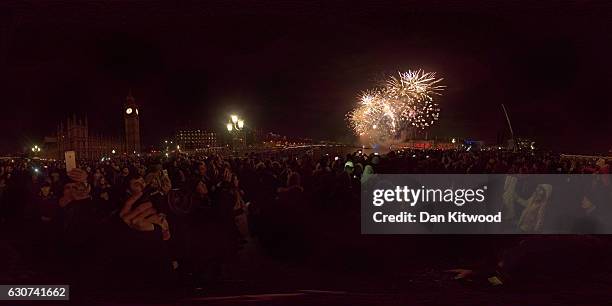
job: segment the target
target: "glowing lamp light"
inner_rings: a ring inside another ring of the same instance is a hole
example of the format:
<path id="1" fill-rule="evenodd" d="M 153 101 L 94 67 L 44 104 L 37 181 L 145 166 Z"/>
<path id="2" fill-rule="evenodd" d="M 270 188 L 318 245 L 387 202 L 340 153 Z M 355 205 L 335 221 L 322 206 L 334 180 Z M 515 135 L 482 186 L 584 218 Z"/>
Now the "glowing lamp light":
<path id="1" fill-rule="evenodd" d="M 454 145 L 456 143 L 456 139 L 454 138 L 453 137 L 451 141 Z"/>
<path id="2" fill-rule="evenodd" d="M 114 149 L 110 152 L 113 154 L 117 153 L 116 152 Z"/>
<path id="3" fill-rule="evenodd" d="M 226 124 L 227 129 L 229 132 L 233 131 L 233 124 L 231 123 L 227 123 L 227 126 Z"/>
<path id="4" fill-rule="evenodd" d="M 127 108 L 125 112 L 129 115 L 130 114 L 132 114 L 133 110 L 132 108 Z"/>
<path id="5" fill-rule="evenodd" d="M 238 116 L 236 115 L 231 115 L 231 120 L 234 124 L 238 122 Z"/>
<path id="6" fill-rule="evenodd" d="M 241 129 L 244 127 L 244 120 L 240 120 L 236 123 L 238 124 L 238 128 Z"/>

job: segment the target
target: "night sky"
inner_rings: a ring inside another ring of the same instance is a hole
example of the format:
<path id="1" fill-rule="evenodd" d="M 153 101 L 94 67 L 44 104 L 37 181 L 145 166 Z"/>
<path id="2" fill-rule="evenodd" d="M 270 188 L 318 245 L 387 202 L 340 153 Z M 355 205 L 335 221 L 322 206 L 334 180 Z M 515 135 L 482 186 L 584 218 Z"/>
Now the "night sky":
<path id="1" fill-rule="evenodd" d="M 223 131 L 229 112 L 244 116 L 248 125 L 287 135 L 346 141 L 354 139 L 344 120 L 345 113 L 352 108 L 360 91 L 371 87 L 381 75 L 409 69 L 436 71 L 448 87 L 439 101 L 442 109 L 440 123 L 430 133 L 439 137 L 468 137 L 495 142 L 499 134 L 507 130 L 500 103 L 507 105 L 516 135 L 535 138 L 541 145 L 565 152 L 606 151 L 612 147 L 611 105 L 608 93 L 612 79 L 612 10 L 606 1 L 508 1 L 504 2 L 484 1 L 372 1 L 362 4 L 352 1 L 224 1 L 183 1 L 3 1 L 0 5 L 0 152 L 13 152 L 40 140 L 53 132 L 57 123 L 72 113 L 89 114 L 91 130 L 118 135 L 122 132 L 122 105 L 130 87 L 141 108 L 141 134 L 145 144 L 153 144 L 171 134 L 175 127 L 190 125 Z"/>

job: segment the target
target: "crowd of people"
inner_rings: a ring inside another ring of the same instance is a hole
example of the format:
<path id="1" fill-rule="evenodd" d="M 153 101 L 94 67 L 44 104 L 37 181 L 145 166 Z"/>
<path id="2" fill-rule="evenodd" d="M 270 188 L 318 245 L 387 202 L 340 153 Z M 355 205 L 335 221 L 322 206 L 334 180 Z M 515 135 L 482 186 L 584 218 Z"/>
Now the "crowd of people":
<path id="1" fill-rule="evenodd" d="M 173 288 L 182 284 L 206 284 L 223 278 L 224 268 L 248 241 L 257 241 L 270 256 L 294 260 L 313 253 L 325 253 L 342 245 L 339 241 L 354 238 L 359 241 L 360 184 L 365 183 L 376 173 L 492 173 L 521 175 L 539 173 L 576 174 L 599 173 L 605 178 L 596 185 L 606 196 L 576 203 L 585 215 L 610 204 L 609 163 L 603 159 L 581 160 L 547 152 L 511 152 L 503 150 L 469 152 L 454 150 L 398 150 L 383 154 L 357 152 L 345 155 L 305 149 L 299 152 L 254 153 L 232 157 L 217 155 L 125 156 L 99 161 L 81 161 L 78 167 L 67 172 L 63 160 L 4 159 L 0 165 L 0 223 L 5 275 L 0 276 L 6 282 L 35 277 L 53 283 L 70 283 L 85 288 L 126 289 Z M 324 216 L 344 216 L 342 227 Z M 24 262 L 36 276 L 22 275 Z"/>
<path id="2" fill-rule="evenodd" d="M 603 157 L 585 157 L 560 155 L 549 152 L 536 152 L 532 151 L 514 152 L 503 150 L 489 150 L 476 153 L 464 151 L 442 151 L 438 150 L 426 151 L 407 151 L 399 150 L 386 155 L 381 164 L 376 167 L 377 173 L 414 174 L 489 174 L 488 180 L 500 180 L 503 185 L 499 198 L 487 199 L 497 203 L 489 203 L 489 208 L 501 206 L 506 233 L 577 233 L 581 232 L 592 233 L 603 233 L 612 230 L 607 220 L 612 220 L 612 186 L 609 180 L 609 162 Z"/>

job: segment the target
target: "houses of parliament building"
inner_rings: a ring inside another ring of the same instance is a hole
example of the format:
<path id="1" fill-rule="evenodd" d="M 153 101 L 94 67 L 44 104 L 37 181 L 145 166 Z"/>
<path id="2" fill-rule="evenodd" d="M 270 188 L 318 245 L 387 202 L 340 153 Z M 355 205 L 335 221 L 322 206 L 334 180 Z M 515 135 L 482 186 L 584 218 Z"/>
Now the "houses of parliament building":
<path id="1" fill-rule="evenodd" d="M 123 107 L 124 127 L 124 133 L 123 137 L 112 137 L 93 132 L 89 128 L 88 117 L 78 118 L 74 115 L 65 122 L 58 123 L 55 135 L 51 137 L 46 137 L 46 146 L 53 149 L 49 150 L 49 157 L 64 159 L 64 151 L 75 151 L 77 159 L 84 160 L 93 160 L 98 159 L 116 154 L 135 154 L 141 151 L 140 139 L 139 116 L 139 110 L 134 98 L 130 93 L 127 97 Z"/>

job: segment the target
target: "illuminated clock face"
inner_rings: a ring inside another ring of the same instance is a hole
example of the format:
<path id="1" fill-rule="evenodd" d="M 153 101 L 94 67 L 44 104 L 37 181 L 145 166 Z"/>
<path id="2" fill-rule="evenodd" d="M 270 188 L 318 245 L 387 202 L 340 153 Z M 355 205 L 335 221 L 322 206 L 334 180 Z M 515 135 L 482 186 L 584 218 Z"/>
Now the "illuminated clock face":
<path id="1" fill-rule="evenodd" d="M 132 108 L 128 108 L 125 110 L 126 114 L 130 115 L 128 114 L 130 114 L 134 111 L 133 110 Z"/>
<path id="2" fill-rule="evenodd" d="M 137 116 L 139 113 L 139 112 L 137 108 L 135 110 Z"/>

